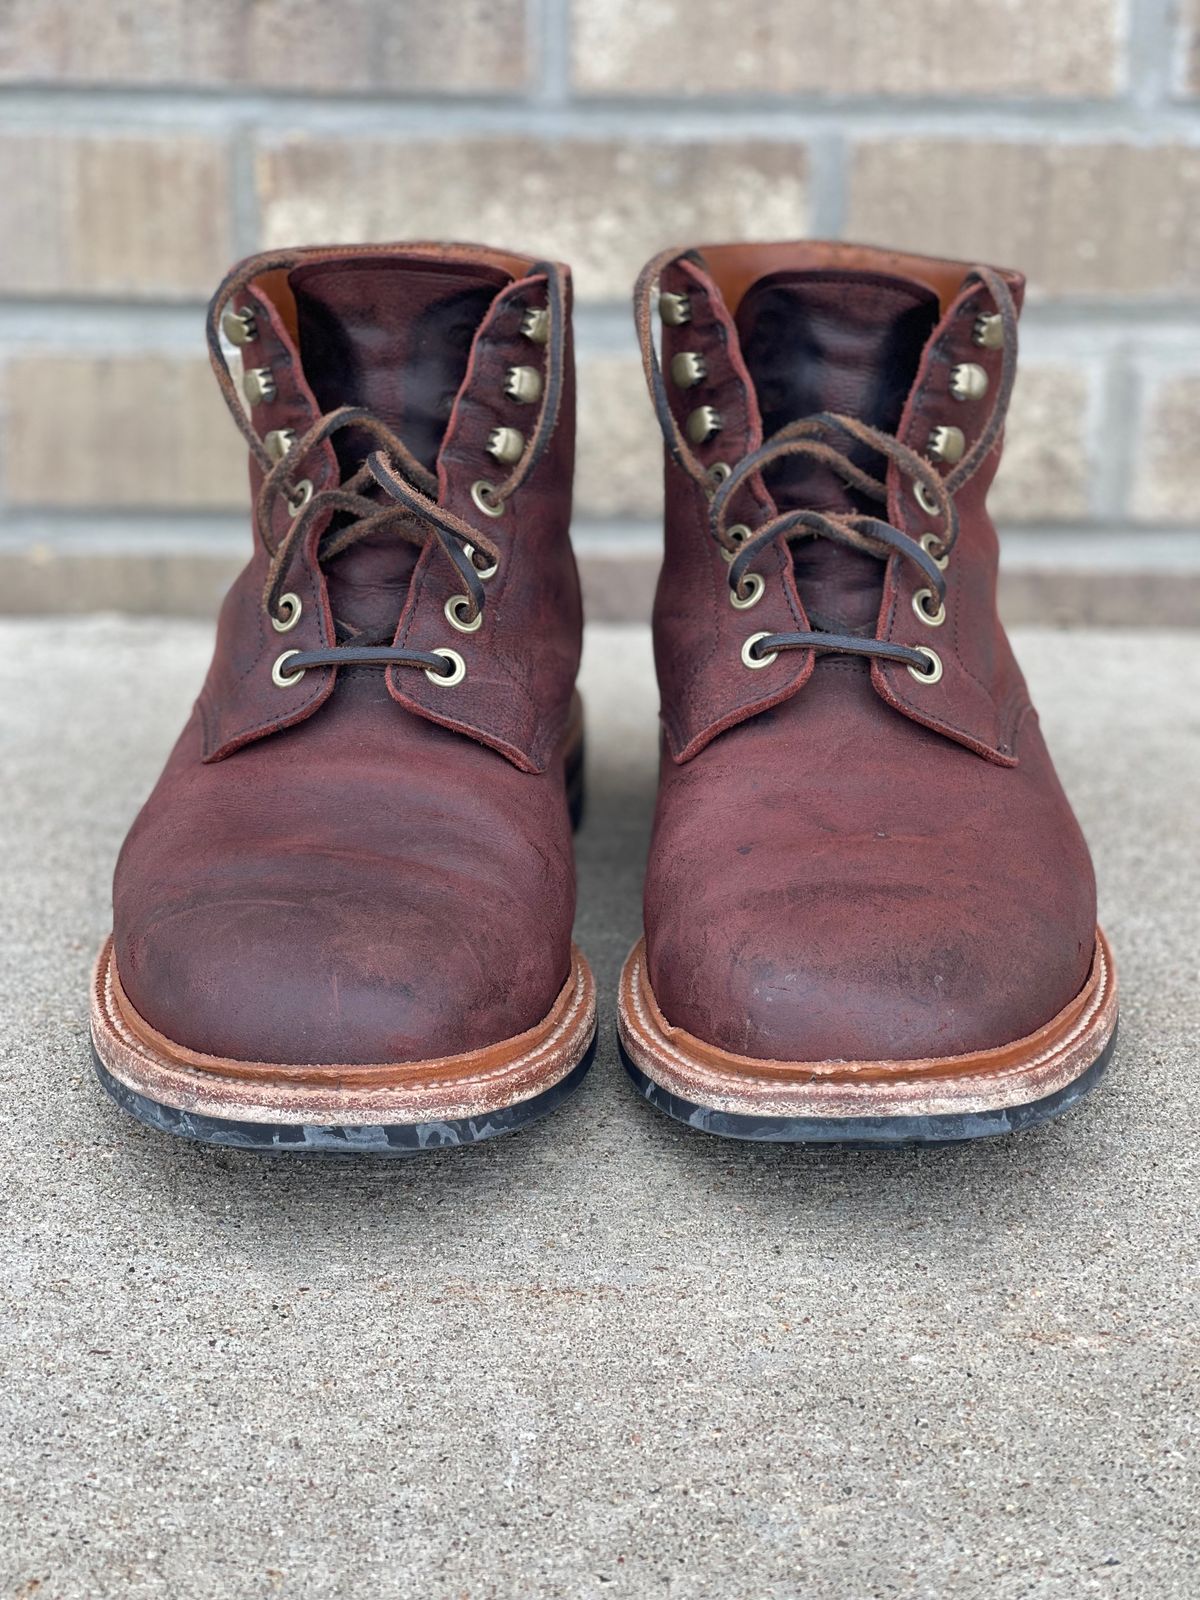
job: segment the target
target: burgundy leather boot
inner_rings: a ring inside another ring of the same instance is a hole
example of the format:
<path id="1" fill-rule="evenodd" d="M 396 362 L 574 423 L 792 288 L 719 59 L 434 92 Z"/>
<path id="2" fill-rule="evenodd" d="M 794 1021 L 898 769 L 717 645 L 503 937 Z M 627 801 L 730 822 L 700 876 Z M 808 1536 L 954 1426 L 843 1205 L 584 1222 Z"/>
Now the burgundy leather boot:
<path id="1" fill-rule="evenodd" d="M 723 1135 L 766 1140 L 925 1142 L 1004 1132 L 1041 1121 L 1073 1104 L 1099 1076 L 1112 1049 L 1118 1007 L 1112 957 L 1096 924 L 1094 879 L 1087 848 L 1056 776 L 994 604 L 998 542 L 984 502 L 1000 458 L 1004 417 L 1015 371 L 1020 274 L 840 244 L 727 245 L 665 254 L 648 265 L 635 291 L 637 323 L 653 399 L 666 440 L 666 545 L 653 622 L 664 734 L 661 779 L 645 894 L 645 931 L 621 977 L 619 1033 L 629 1071 L 647 1098 L 681 1120 Z M 655 293 L 663 326 L 661 363 L 651 322 Z"/>
<path id="2" fill-rule="evenodd" d="M 114 934 L 100 954 L 92 993 L 92 1031 L 100 1079 L 117 1101 L 150 1125 L 213 1142 L 243 1146 L 398 1151 L 473 1141 L 523 1125 L 564 1099 L 588 1068 L 595 1032 L 594 980 L 571 938 L 575 893 L 570 814 L 580 785 L 581 718 L 574 686 L 582 633 L 579 587 L 568 536 L 575 437 L 569 274 L 562 266 L 472 246 L 405 246 L 293 250 L 249 259 L 227 276 L 210 306 L 209 341 L 217 378 L 250 450 L 255 552 L 223 603 L 213 664 L 191 717 L 123 847 L 114 879 Z M 243 406 L 218 331 L 241 350 Z"/>

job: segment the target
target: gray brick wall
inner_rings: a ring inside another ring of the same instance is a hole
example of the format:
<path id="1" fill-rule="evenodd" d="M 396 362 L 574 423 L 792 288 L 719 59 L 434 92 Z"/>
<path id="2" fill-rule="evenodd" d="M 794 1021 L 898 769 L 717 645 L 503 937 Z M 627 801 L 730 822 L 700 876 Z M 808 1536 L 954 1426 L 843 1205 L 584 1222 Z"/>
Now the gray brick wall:
<path id="1" fill-rule="evenodd" d="M 202 303 L 230 260 L 265 244 L 448 235 L 559 253 L 577 267 L 582 426 L 576 535 L 602 609 L 641 603 L 657 537 L 658 441 L 633 354 L 627 305 L 630 281 L 648 252 L 666 243 L 743 236 L 845 236 L 1021 266 L 1032 280 L 1008 455 L 993 500 L 1026 609 L 1090 614 L 1104 585 L 1106 614 L 1123 615 L 1121 587 L 1177 621 L 1200 611 L 1180 574 L 1200 575 L 1200 0 L 871 0 L 840 6 L 821 0 L 345 0 L 0 0 L 0 607 L 129 603 L 205 609 L 246 546 L 243 459 L 202 357 Z"/>

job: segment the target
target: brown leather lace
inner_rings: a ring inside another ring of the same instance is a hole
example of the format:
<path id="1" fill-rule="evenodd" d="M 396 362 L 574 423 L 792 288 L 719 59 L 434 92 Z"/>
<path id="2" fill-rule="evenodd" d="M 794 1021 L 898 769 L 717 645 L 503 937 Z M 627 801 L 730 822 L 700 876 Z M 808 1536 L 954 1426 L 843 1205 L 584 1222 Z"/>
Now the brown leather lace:
<path id="1" fill-rule="evenodd" d="M 220 317 L 227 303 L 256 279 L 268 273 L 291 268 L 312 257 L 304 252 L 291 251 L 245 261 L 226 275 L 210 302 L 206 327 L 210 360 L 229 411 L 264 473 L 254 509 L 254 526 L 271 558 L 262 602 L 269 616 L 277 616 L 289 565 L 318 519 L 336 513 L 338 525 L 325 531 L 315 556 L 322 566 L 358 541 L 380 532 L 389 532 L 423 550 L 431 535 L 464 583 L 470 603 L 466 619 L 471 622 L 485 610 L 486 593 L 474 555 L 485 557 L 481 570 L 494 569 L 502 557 L 499 547 L 485 534 L 437 502 L 439 480 L 386 424 L 362 406 L 341 406 L 321 416 L 275 462 L 244 410 L 220 341 Z M 561 403 L 566 313 L 563 277 L 554 263 L 536 263 L 529 274 L 546 276 L 549 319 L 545 384 L 541 404 L 525 451 L 501 484 L 489 487 L 492 505 L 500 509 L 523 484 L 544 453 L 554 432 Z M 394 636 L 395 626 L 354 633 L 337 624 L 340 643 L 326 649 L 291 652 L 287 670 L 294 673 L 310 667 L 350 665 L 407 665 L 449 677 L 444 656 L 383 643 Z M 315 492 L 298 471 L 312 451 L 348 426 L 370 435 L 376 447 L 345 482 Z M 285 534 L 276 543 L 272 530 L 272 509 L 281 495 L 294 515 Z M 389 498 L 383 503 L 366 491 L 380 487 Z"/>
<path id="2" fill-rule="evenodd" d="M 634 292 L 635 318 L 645 373 L 670 458 L 710 495 L 709 530 L 729 562 L 729 587 L 744 599 L 746 578 L 756 559 L 779 539 L 823 537 L 885 560 L 896 554 L 919 568 L 941 607 L 947 589 L 942 569 L 958 538 L 959 522 L 953 495 L 973 477 L 1001 435 L 1015 377 L 1018 312 L 1004 278 L 986 266 L 974 266 L 966 281 L 977 279 L 988 290 L 1002 322 L 1001 371 L 991 412 L 977 439 L 950 472 L 943 476 L 928 460 L 891 435 L 844 414 L 821 412 L 787 425 L 739 461 L 715 490 L 712 476 L 692 453 L 672 411 L 652 327 L 653 301 L 661 271 L 678 253 L 668 250 L 652 260 L 640 275 Z M 771 517 L 738 544 L 731 537 L 727 519 L 731 501 L 747 480 L 777 460 L 802 456 L 833 469 L 848 486 L 887 506 L 887 484 L 859 467 L 848 452 L 853 442 L 864 444 L 896 464 L 934 503 L 939 527 L 936 556 L 920 541 L 880 517 L 853 511 L 790 510 Z M 818 629 L 763 635 L 750 651 L 756 662 L 780 650 L 800 648 L 893 660 L 909 667 L 919 676 L 928 676 L 929 658 L 923 651 L 893 642 Z"/>

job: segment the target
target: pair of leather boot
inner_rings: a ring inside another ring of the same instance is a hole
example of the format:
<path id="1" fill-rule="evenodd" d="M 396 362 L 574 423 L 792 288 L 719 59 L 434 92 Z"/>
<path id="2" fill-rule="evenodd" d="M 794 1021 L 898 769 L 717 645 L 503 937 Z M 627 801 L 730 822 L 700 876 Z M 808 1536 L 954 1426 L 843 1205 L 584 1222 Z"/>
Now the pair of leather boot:
<path id="1" fill-rule="evenodd" d="M 580 1084 L 596 1044 L 596 985 L 570 934 L 576 905 L 571 831 L 581 797 L 580 592 L 569 536 L 575 421 L 570 275 L 563 265 L 484 247 L 411 244 L 267 253 L 236 267 L 214 295 L 208 328 L 215 373 L 250 450 L 254 553 L 223 604 L 212 666 L 190 719 L 122 849 L 114 884 L 114 930 L 94 973 L 91 1028 L 101 1082 L 120 1103 L 153 1127 L 250 1147 L 399 1151 L 475 1141 L 529 1123 Z M 618 1031 L 627 1069 L 648 1100 L 697 1128 L 748 1138 L 894 1142 L 968 1137 L 1038 1122 L 1075 1101 L 1104 1068 L 1117 1024 L 1113 961 L 1096 926 L 1093 869 L 995 610 L 996 538 L 985 508 L 1015 372 L 1019 274 L 839 244 L 789 243 L 669 251 L 648 264 L 635 289 L 636 319 L 653 407 L 666 440 L 666 544 L 653 621 L 663 729 L 661 776 L 645 894 L 645 932 L 620 977 Z"/>

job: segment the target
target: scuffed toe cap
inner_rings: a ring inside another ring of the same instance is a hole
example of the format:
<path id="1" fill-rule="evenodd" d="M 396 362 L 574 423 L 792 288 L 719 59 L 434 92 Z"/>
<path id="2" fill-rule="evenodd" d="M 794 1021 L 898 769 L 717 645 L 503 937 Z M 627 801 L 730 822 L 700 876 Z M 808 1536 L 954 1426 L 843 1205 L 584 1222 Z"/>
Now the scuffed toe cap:
<path id="1" fill-rule="evenodd" d="M 571 970 L 574 881 L 570 828 L 560 774 L 523 774 L 488 748 L 398 710 L 380 679 L 348 681 L 318 717 L 212 762 L 200 760 L 200 721 L 195 713 L 124 844 L 113 881 L 116 970 L 128 1001 L 146 1024 L 186 1050 L 243 1062 L 330 1066 L 425 1061 L 495 1045 L 533 1028 L 548 1015 Z"/>
<path id="2" fill-rule="evenodd" d="M 906 923 L 901 902 L 886 916 L 880 894 L 872 903 L 829 913 L 828 897 L 813 891 L 806 916 L 799 896 L 787 916 L 763 917 L 726 943 L 718 921 L 698 940 L 694 930 L 660 919 L 648 944 L 649 977 L 659 1009 L 669 1023 L 722 1050 L 763 1060 L 803 1061 L 919 1059 L 957 1055 L 1003 1045 L 1034 1032 L 1070 1003 L 1084 985 L 1093 955 L 1094 924 L 1062 943 L 1050 929 L 1058 920 L 1032 913 L 1020 930 L 1011 926 L 1002 946 L 993 931 L 958 914 L 929 918 L 936 931 L 923 937 Z"/>
<path id="3" fill-rule="evenodd" d="M 534 928 L 516 929 L 513 906 L 505 925 L 468 915 L 443 895 L 421 896 L 411 881 L 388 892 L 362 884 L 319 896 L 242 894 L 212 888 L 186 908 L 169 909 L 141 924 L 118 913 L 115 938 L 117 969 L 127 998 L 144 1020 L 170 1040 L 190 1050 L 234 1060 L 297 1064 L 344 1064 L 418 1061 L 489 1046 L 532 1028 L 550 1009 L 568 973 Z"/>
<path id="4" fill-rule="evenodd" d="M 839 766 L 824 774 L 737 758 L 735 739 L 698 757 L 726 802 L 719 820 L 694 802 L 696 775 L 668 773 L 669 797 L 661 804 L 645 894 L 648 979 L 665 1020 L 711 1045 L 758 1059 L 789 1061 L 925 1059 L 999 1047 L 1034 1033 L 1074 1000 L 1087 980 L 1095 945 L 1095 885 L 1086 846 L 1042 748 L 1030 732 L 1020 768 L 1001 769 L 893 718 L 873 734 L 872 758 L 848 779 Z M 888 768 L 887 738 L 902 748 L 917 741 L 922 783 L 901 783 L 899 758 Z M 748 746 L 768 736 L 754 729 L 740 741 Z"/>
<path id="5" fill-rule="evenodd" d="M 114 943 L 117 971 L 129 1002 L 150 1026 L 185 1049 L 235 1060 L 287 1064 L 362 1064 L 422 1061 L 493 1045 L 532 1028 L 548 1014 L 570 971 L 574 889 L 569 826 L 560 794 L 506 767 L 483 785 L 416 782 L 429 769 L 416 759 L 402 791 L 392 772 L 360 767 L 351 785 L 333 765 L 300 794 L 268 745 L 210 767 L 169 769 L 126 841 L 114 880 Z M 465 756 L 490 768 L 504 765 L 478 748 Z"/>

